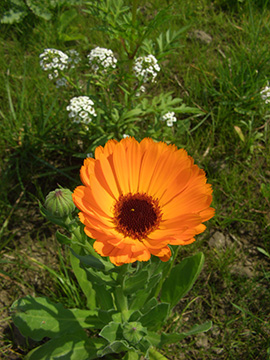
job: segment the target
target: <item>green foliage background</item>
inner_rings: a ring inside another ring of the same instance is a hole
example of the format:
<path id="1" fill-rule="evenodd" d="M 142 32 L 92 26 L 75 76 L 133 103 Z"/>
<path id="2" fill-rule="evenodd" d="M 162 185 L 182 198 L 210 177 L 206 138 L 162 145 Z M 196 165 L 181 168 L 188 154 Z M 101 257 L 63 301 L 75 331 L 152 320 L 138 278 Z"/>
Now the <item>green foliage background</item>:
<path id="1" fill-rule="evenodd" d="M 179 360 L 181 352 L 185 359 L 266 359 L 269 354 L 269 259 L 265 254 L 270 254 L 269 181 L 269 106 L 262 101 L 260 91 L 268 82 L 270 73 L 269 52 L 269 1 L 218 1 L 220 0 L 172 1 L 140 1 L 140 19 L 148 23 L 158 11 L 170 5 L 173 19 L 161 21 L 161 29 L 170 36 L 184 29 L 175 43 L 177 51 L 167 54 L 158 31 L 154 31 L 151 35 L 156 52 L 162 48 L 166 55 L 160 59 L 163 70 L 151 95 L 158 97 L 161 91 L 171 93 L 173 97 L 181 98 L 186 106 L 199 109 L 202 115 L 182 114 L 172 131 L 158 134 L 158 138 L 186 148 L 200 166 L 206 170 L 208 178 L 214 189 L 214 206 L 218 213 L 209 223 L 207 232 L 202 235 L 195 244 L 181 249 L 179 259 L 200 250 L 205 251 L 206 263 L 202 276 L 187 297 L 185 303 L 181 302 L 171 323 L 165 325 L 166 329 L 176 330 L 184 325 L 186 317 L 195 324 L 211 319 L 215 328 L 208 336 L 206 345 L 195 338 L 191 344 L 184 341 L 166 350 L 167 357 Z M 39 65 L 38 55 L 47 47 L 65 50 L 74 48 L 85 56 L 95 46 L 110 47 L 117 54 L 124 50 L 95 20 L 91 14 L 84 12 L 85 4 L 72 2 L 50 3 L 46 17 L 45 5 L 40 11 L 40 2 L 12 0 L 0 3 L 1 19 L 12 8 L 13 15 L 1 23 L 0 48 L 0 99 L 1 201 L 1 273 L 4 280 L 3 290 L 9 292 L 10 304 L 15 300 L 23 284 L 26 292 L 41 295 L 50 295 L 55 302 L 66 301 L 66 306 L 84 305 L 78 293 L 69 268 L 61 252 L 61 276 L 56 276 L 52 269 L 45 269 L 43 264 L 22 258 L 21 251 L 27 247 L 31 255 L 36 244 L 45 248 L 47 240 L 55 231 L 38 216 L 37 201 L 43 202 L 47 194 L 59 184 L 72 190 L 79 182 L 79 169 L 84 155 L 93 143 L 68 120 L 65 108 L 71 96 L 68 90 L 58 90 L 49 81 Z M 23 275 L 37 265 L 35 272 L 46 271 L 53 280 L 48 289 L 37 286 Z M 3 336 L 2 354 L 11 359 L 9 349 L 13 347 L 22 356 L 29 348 L 16 348 L 9 336 Z M 208 240 L 218 231 L 230 240 L 224 248 L 211 247 Z M 146 134 L 143 127 L 137 129 L 137 137 L 156 136 L 156 128 Z M 153 42 L 149 41 L 143 44 L 144 52 L 153 51 Z M 252 268 L 252 273 L 241 273 L 240 269 Z M 145 102 L 141 105 L 148 109 L 149 104 Z M 106 136 L 99 141 L 106 142 Z M 258 251 L 257 246 L 265 252 Z"/>

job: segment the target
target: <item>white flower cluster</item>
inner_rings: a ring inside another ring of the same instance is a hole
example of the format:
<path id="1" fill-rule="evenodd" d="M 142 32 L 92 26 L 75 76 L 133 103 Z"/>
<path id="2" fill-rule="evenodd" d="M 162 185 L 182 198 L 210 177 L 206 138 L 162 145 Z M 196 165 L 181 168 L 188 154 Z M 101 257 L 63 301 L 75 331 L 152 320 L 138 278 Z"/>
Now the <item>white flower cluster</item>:
<path id="1" fill-rule="evenodd" d="M 56 82 L 56 86 L 57 88 L 65 86 L 67 86 L 68 82 L 64 77 L 57 79 Z"/>
<path id="2" fill-rule="evenodd" d="M 56 49 L 45 49 L 43 53 L 39 56 L 41 60 L 40 61 L 40 65 L 42 69 L 49 72 L 48 76 L 50 80 L 54 80 L 53 79 L 58 77 L 59 75 L 59 70 L 63 71 L 68 68 L 68 62 L 69 56 L 61 51 Z"/>
<path id="3" fill-rule="evenodd" d="M 78 96 L 80 97 L 75 97 L 70 100 L 70 104 L 66 107 L 66 110 L 70 112 L 69 117 L 73 119 L 73 122 L 78 123 L 82 123 L 87 124 L 91 122 L 93 118 L 97 116 L 96 112 L 93 106 L 94 104 L 92 100 L 87 96 Z"/>
<path id="4" fill-rule="evenodd" d="M 149 81 L 154 82 L 157 75 L 160 70 L 160 66 L 159 66 L 156 58 L 152 55 L 147 55 L 149 56 L 140 57 L 135 60 L 135 63 L 133 67 L 135 73 L 137 77 L 145 83 Z"/>
<path id="5" fill-rule="evenodd" d="M 104 73 L 109 68 L 115 68 L 116 66 L 117 60 L 114 56 L 112 50 L 104 48 L 97 47 L 92 50 L 91 51 L 87 56 L 89 60 L 89 63 L 94 71 L 97 72 L 100 68 Z"/>
<path id="6" fill-rule="evenodd" d="M 77 64 L 81 61 L 81 59 L 78 52 L 74 49 L 69 49 L 71 50 L 67 50 L 66 53 L 68 56 L 68 65 L 70 69 L 75 68 Z"/>
<path id="7" fill-rule="evenodd" d="M 174 122 L 178 121 L 177 120 L 177 119 L 174 115 L 176 114 L 173 112 L 169 112 L 167 113 L 161 117 L 162 122 L 163 121 L 166 121 L 167 122 L 167 126 L 172 127 Z"/>
<path id="8" fill-rule="evenodd" d="M 57 77 L 56 83 L 56 87 L 67 86 L 67 80 L 63 77 L 59 79 L 59 71 L 64 71 L 70 68 L 74 68 L 78 63 L 81 60 L 77 51 L 73 49 L 68 50 L 67 53 L 61 51 L 56 49 L 45 49 L 43 53 L 39 55 L 40 59 L 40 65 L 42 69 L 48 72 L 48 78 L 51 80 L 55 80 Z"/>
<path id="9" fill-rule="evenodd" d="M 260 93 L 262 98 L 265 102 L 266 104 L 270 103 L 270 88 L 269 86 L 265 86 L 264 90 L 263 88 L 262 91 Z"/>

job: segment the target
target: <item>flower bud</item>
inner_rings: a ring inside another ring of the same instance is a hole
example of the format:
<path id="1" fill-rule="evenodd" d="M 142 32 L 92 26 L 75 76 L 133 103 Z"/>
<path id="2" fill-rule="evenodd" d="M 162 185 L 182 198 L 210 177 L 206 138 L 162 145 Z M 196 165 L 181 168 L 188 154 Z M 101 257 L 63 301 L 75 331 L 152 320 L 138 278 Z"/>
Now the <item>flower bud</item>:
<path id="1" fill-rule="evenodd" d="M 53 216 L 61 218 L 68 216 L 74 211 L 75 207 L 72 197 L 72 192 L 68 189 L 63 188 L 59 188 L 54 191 L 50 192 L 46 197 L 44 206 L 50 213 Z"/>

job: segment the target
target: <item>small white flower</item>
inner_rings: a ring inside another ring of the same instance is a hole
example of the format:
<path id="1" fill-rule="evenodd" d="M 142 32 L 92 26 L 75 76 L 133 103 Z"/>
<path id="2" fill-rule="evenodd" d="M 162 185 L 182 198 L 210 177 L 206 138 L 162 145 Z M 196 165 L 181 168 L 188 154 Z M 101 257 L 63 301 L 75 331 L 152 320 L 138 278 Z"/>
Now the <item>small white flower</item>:
<path id="1" fill-rule="evenodd" d="M 139 95 L 140 97 L 143 92 L 144 94 L 146 90 L 145 86 L 141 85 L 137 92 L 136 92 L 135 96 L 139 97 Z"/>
<path id="2" fill-rule="evenodd" d="M 161 121 L 166 121 L 168 127 L 172 127 L 174 122 L 178 121 L 177 120 L 176 116 L 175 118 L 175 113 L 173 112 L 169 112 L 167 113 L 161 117 Z"/>
<path id="3" fill-rule="evenodd" d="M 66 53 L 68 56 L 68 65 L 70 69 L 75 68 L 75 67 L 81 60 L 81 59 L 78 52 L 74 49 L 69 49 L 71 50 L 67 50 Z"/>
<path id="4" fill-rule="evenodd" d="M 127 134 L 123 134 L 123 138 L 127 138 L 131 136 Z"/>
<path id="5" fill-rule="evenodd" d="M 73 119 L 71 120 L 76 123 L 82 123 L 86 124 L 90 123 L 93 119 L 93 118 L 97 116 L 96 112 L 93 106 L 94 104 L 92 100 L 87 96 L 78 96 L 80 97 L 75 97 L 70 100 L 70 104 L 66 107 L 66 110 L 69 111 L 69 117 Z"/>
<path id="6" fill-rule="evenodd" d="M 104 48 L 97 47 L 92 50 L 91 51 L 87 56 L 89 60 L 89 64 L 90 64 L 92 69 L 96 72 L 100 70 L 104 73 L 110 68 L 115 68 L 116 66 L 117 60 L 114 56 L 112 50 Z"/>
<path id="7" fill-rule="evenodd" d="M 145 83 L 148 82 L 155 82 L 155 79 L 157 75 L 160 70 L 160 66 L 158 64 L 157 60 L 154 56 L 150 54 L 150 55 L 142 57 L 137 58 L 133 67 L 133 69 L 136 75 L 139 79 Z"/>
<path id="8" fill-rule="evenodd" d="M 260 93 L 262 98 L 265 102 L 266 104 L 270 103 L 270 87 L 268 86 L 264 86 L 266 87 L 262 89 Z"/>
<path id="9" fill-rule="evenodd" d="M 57 79 L 56 82 L 56 86 L 57 88 L 62 87 L 68 86 L 67 85 L 68 83 L 66 79 L 64 78 L 59 78 L 61 79 Z"/>

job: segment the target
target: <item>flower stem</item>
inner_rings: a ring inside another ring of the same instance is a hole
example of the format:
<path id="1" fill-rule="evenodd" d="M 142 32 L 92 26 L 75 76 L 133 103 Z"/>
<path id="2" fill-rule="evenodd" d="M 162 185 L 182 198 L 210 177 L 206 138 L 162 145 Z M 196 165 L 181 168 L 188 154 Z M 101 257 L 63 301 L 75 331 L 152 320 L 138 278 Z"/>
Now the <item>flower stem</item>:
<path id="1" fill-rule="evenodd" d="M 135 26 L 137 14 L 137 11 L 139 0 L 133 0 L 132 9 L 132 25 Z"/>
<path id="2" fill-rule="evenodd" d="M 172 269 L 176 258 L 179 250 L 179 246 L 178 246 L 175 251 L 173 255 L 173 258 L 171 262 L 170 266 L 166 272 L 164 271 L 162 275 L 162 277 L 156 289 L 155 293 L 155 297 L 157 297 L 160 292 L 160 291 L 165 280 L 169 275 Z"/>

